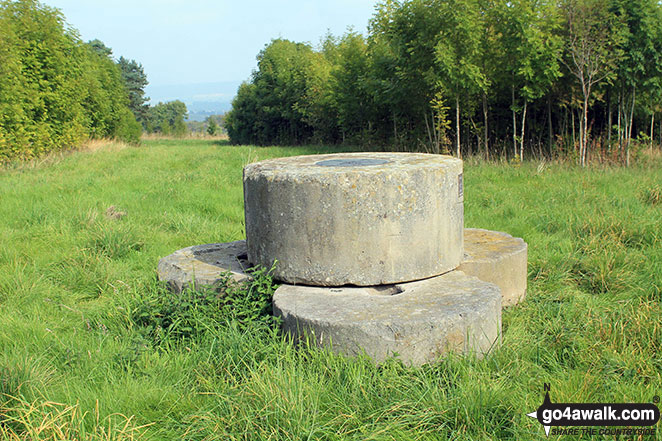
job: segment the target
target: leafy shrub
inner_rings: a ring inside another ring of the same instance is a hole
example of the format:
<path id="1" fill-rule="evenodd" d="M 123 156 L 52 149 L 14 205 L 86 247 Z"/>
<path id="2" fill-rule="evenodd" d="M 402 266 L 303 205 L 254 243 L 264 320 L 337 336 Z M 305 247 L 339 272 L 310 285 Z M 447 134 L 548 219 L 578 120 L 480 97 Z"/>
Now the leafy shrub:
<path id="1" fill-rule="evenodd" d="M 140 138 L 142 134 L 142 127 L 133 114 L 128 108 L 122 110 L 120 122 L 114 137 L 128 143 L 135 144 L 140 143 Z"/>
<path id="2" fill-rule="evenodd" d="M 276 287 L 272 278 L 272 271 L 257 267 L 252 273 L 253 278 L 250 282 L 237 283 L 228 273 L 216 289 L 186 289 L 180 294 L 171 293 L 162 285 L 156 285 L 154 290 L 145 294 L 132 309 L 131 320 L 140 327 L 144 335 L 158 345 L 198 338 L 206 334 L 219 332 L 229 324 L 233 323 L 243 330 L 250 329 L 254 331 L 276 329 L 279 321 L 271 315 L 272 305 L 272 297 Z"/>
<path id="3" fill-rule="evenodd" d="M 35 0 L 0 2 L 0 164 L 16 159 L 28 159 L 47 153 L 77 146 L 87 138 L 115 138 L 134 143 L 138 142 L 141 129 L 129 107 L 129 97 L 120 68 L 108 52 L 100 53 L 81 41 L 76 31 L 69 28 L 60 10 L 43 5 Z"/>

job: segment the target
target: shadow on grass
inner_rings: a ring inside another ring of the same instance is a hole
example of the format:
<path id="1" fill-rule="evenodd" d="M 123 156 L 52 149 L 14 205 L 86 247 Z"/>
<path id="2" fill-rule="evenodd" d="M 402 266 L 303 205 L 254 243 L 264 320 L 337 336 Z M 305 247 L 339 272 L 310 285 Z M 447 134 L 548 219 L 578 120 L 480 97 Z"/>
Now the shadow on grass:
<path id="1" fill-rule="evenodd" d="M 232 144 L 227 140 L 215 140 L 212 144 L 216 146 L 229 146 L 251 148 L 287 152 L 281 156 L 292 156 L 292 152 L 294 151 L 301 154 L 321 154 L 340 153 L 363 152 L 375 152 L 386 151 L 388 150 L 377 148 L 367 148 L 351 145 L 336 145 L 332 144 L 326 145 L 317 144 L 291 145 L 287 146 L 281 145 L 240 145 Z"/>
<path id="2" fill-rule="evenodd" d="M 232 145 L 228 139 L 218 139 L 220 140 L 216 140 L 212 141 L 212 145 L 221 146 L 228 146 Z"/>

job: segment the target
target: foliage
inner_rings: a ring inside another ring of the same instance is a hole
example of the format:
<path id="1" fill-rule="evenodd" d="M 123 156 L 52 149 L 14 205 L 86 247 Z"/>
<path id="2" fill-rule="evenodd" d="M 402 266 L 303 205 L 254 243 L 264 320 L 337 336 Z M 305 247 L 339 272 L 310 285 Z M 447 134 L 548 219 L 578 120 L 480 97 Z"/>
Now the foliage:
<path id="1" fill-rule="evenodd" d="M 631 133 L 647 132 L 655 140 L 654 115 L 662 110 L 662 5 L 655 0 L 566 0 L 558 2 L 547 0 L 387 0 L 378 4 L 366 37 L 349 30 L 343 37 L 326 36 L 318 47 L 276 38 L 258 54 L 258 67 L 250 79 L 240 87 L 228 117 L 228 132 L 232 143 L 280 144 L 339 143 L 409 150 L 440 151 L 442 142 L 453 144 L 456 156 L 480 150 L 490 156 L 527 154 L 577 157 L 583 165 L 590 158 L 628 161 Z M 618 118 L 617 140 L 610 135 Z M 444 107 L 443 117 L 437 112 Z M 438 127 L 445 127 L 443 136 Z"/>
<path id="2" fill-rule="evenodd" d="M 579 152 L 581 165 L 585 165 L 588 141 L 588 109 L 593 90 L 597 85 L 605 81 L 610 82 L 616 68 L 622 57 L 621 42 L 621 34 L 618 21 L 614 15 L 609 13 L 609 4 L 603 0 L 568 0 L 563 5 L 564 18 L 567 24 L 567 58 L 566 65 L 570 73 L 575 76 L 579 83 L 582 96 L 582 118 L 580 122 Z"/>
<path id="3" fill-rule="evenodd" d="M 165 286 L 159 285 L 155 286 L 136 301 L 136 305 L 132 309 L 132 321 L 141 328 L 144 334 L 158 345 L 176 344 L 202 338 L 206 335 L 224 331 L 230 323 L 234 323 L 241 330 L 275 329 L 278 322 L 271 314 L 271 299 L 276 287 L 273 282 L 270 271 L 256 268 L 251 272 L 253 280 L 239 284 L 228 273 L 215 289 L 206 288 L 198 290 L 187 288 L 180 294 L 172 294 Z"/>
<path id="4" fill-rule="evenodd" d="M 265 144 L 271 143 L 298 144 L 308 141 L 313 134 L 315 107 L 324 105 L 311 97 L 319 99 L 320 94 L 316 87 L 322 87 L 328 77 L 329 71 L 323 67 L 324 58 L 321 54 L 314 52 L 308 44 L 294 43 L 287 40 L 276 39 L 258 54 L 258 70 L 254 72 L 251 84 L 242 84 L 233 102 L 234 111 L 227 116 L 226 122 L 228 133 L 235 142 Z"/>
<path id="5" fill-rule="evenodd" d="M 116 138 L 134 143 L 138 143 L 142 130 L 128 107 L 129 102 L 121 72 L 116 63 L 108 56 L 88 45 L 84 45 L 88 55 L 83 62 L 85 74 L 83 81 L 84 86 L 80 93 L 87 118 L 90 122 L 90 136 L 94 138 Z"/>
<path id="6" fill-rule="evenodd" d="M 133 113 L 138 122 L 145 126 L 147 122 L 149 106 L 146 105 L 147 98 L 144 95 L 144 89 L 148 83 L 147 78 L 142 65 L 133 60 L 129 60 L 121 56 L 117 62 L 120 68 L 125 86 L 128 93 L 129 102 L 128 107 Z"/>
<path id="7" fill-rule="evenodd" d="M 173 135 L 180 138 L 189 132 L 184 120 L 188 118 L 186 105 L 181 101 L 175 100 L 164 103 L 160 102 L 154 106 L 149 107 L 149 119 L 147 124 L 149 132 L 159 132 L 164 135 Z"/>
<path id="8" fill-rule="evenodd" d="M 0 163 L 13 158 L 30 158 L 47 152 L 75 146 L 87 137 L 113 137 L 136 143 L 141 132 L 128 108 L 128 98 L 119 69 L 110 58 L 110 50 L 99 42 L 89 45 L 82 43 L 75 31 L 68 29 L 59 10 L 42 5 L 35 0 L 0 1 Z"/>
<path id="9" fill-rule="evenodd" d="M 207 129 L 206 130 L 209 135 L 214 136 L 218 133 L 220 132 L 220 130 L 219 126 L 214 118 L 210 116 L 206 120 L 207 125 Z"/>
<path id="10" fill-rule="evenodd" d="M 102 41 L 98 39 L 94 39 L 87 43 L 94 52 L 103 57 L 110 58 L 112 57 L 112 49 L 106 46 Z"/>

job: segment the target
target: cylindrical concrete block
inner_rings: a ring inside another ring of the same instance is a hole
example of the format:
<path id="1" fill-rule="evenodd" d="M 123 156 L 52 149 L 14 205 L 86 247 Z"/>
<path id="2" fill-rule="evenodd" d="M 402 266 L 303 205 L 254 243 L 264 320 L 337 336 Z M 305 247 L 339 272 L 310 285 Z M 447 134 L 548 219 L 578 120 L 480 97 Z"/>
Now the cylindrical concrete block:
<path id="1" fill-rule="evenodd" d="M 238 282 L 242 282 L 251 279 L 247 272 L 250 267 L 246 259 L 246 245 L 244 240 L 227 243 L 220 243 L 192 246 L 179 250 L 172 254 L 161 259 L 158 264 L 157 274 L 159 280 L 166 283 L 170 290 L 176 293 L 180 293 L 185 289 L 217 288 L 227 277 L 231 277 Z"/>
<path id="2" fill-rule="evenodd" d="M 449 352 L 470 353 L 482 356 L 498 344 L 501 327 L 501 294 L 497 286 L 466 275 L 459 271 L 453 271 L 440 276 L 419 281 L 385 286 L 378 289 L 371 287 L 320 287 L 281 285 L 273 296 L 273 314 L 283 319 L 283 330 L 297 341 L 307 337 L 318 346 L 328 345 L 335 351 L 349 355 L 366 354 L 379 363 L 396 353 L 405 364 L 419 365 L 436 361 Z"/>
<path id="3" fill-rule="evenodd" d="M 464 250 L 465 254 L 462 262 L 458 269 L 469 275 L 475 276 L 484 281 L 497 285 L 501 290 L 503 307 L 513 305 L 524 299 L 527 287 L 527 244 L 520 238 L 515 238 L 506 233 L 481 229 L 473 229 L 467 228 L 464 232 Z"/>
<path id="4" fill-rule="evenodd" d="M 251 263 L 269 267 L 277 260 L 274 276 L 287 283 L 332 286 L 349 284 L 362 286 L 395 283 L 416 280 L 438 275 L 456 268 L 460 263 L 463 252 L 463 204 L 462 161 L 448 156 L 405 153 L 348 153 L 281 158 L 250 164 L 244 168 L 244 197 L 248 258 Z"/>

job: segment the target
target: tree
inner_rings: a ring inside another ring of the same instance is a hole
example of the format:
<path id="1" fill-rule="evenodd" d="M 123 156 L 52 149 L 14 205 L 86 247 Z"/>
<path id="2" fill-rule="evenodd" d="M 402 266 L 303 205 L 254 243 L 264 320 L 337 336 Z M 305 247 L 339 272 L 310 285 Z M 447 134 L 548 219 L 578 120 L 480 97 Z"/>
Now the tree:
<path id="1" fill-rule="evenodd" d="M 24 80 L 20 55 L 16 49 L 20 44 L 19 39 L 14 29 L 14 23 L 4 5 L 0 3 L 0 44 L 0 164 L 16 155 L 17 150 L 25 149 L 29 144 L 29 130 L 30 124 L 27 117 L 25 102 L 28 97 L 29 91 Z M 15 81 L 9 81 L 12 77 Z"/>
<path id="2" fill-rule="evenodd" d="M 233 109 L 228 113 L 227 128 L 232 143 L 253 143 L 261 145 L 274 143 L 289 144 L 298 144 L 311 141 L 316 130 L 322 127 L 323 118 L 327 104 L 322 101 L 327 92 L 323 90 L 327 82 L 330 69 L 322 54 L 314 52 L 309 45 L 276 38 L 257 55 L 258 67 L 252 76 L 251 82 L 240 87 L 233 103 Z"/>
<path id="3" fill-rule="evenodd" d="M 560 25 L 554 4 L 539 0 L 515 0 L 499 5 L 500 17 L 498 30 L 501 36 L 501 45 L 504 51 L 504 71 L 508 72 L 507 79 L 510 83 L 512 98 L 511 110 L 513 117 L 513 140 L 515 156 L 522 160 L 523 156 L 527 110 L 528 104 L 544 96 L 554 83 L 561 75 L 560 62 L 562 43 L 558 33 Z M 517 143 L 517 125 L 515 114 L 519 106 L 516 105 L 516 92 L 523 100 L 519 142 L 519 153 Z"/>
<path id="4" fill-rule="evenodd" d="M 185 136 L 188 130 L 184 121 L 188 118 L 186 104 L 178 100 L 164 103 L 160 102 L 156 105 L 150 108 L 149 119 L 154 131 L 158 131 L 164 135 Z"/>
<path id="5" fill-rule="evenodd" d="M 622 38 L 614 15 L 609 12 L 607 0 L 565 0 L 563 4 L 567 31 L 566 48 L 567 55 L 564 63 L 570 72 L 578 80 L 582 96 L 581 112 L 582 116 L 580 127 L 579 148 L 580 164 L 585 167 L 586 163 L 588 140 L 588 109 L 595 86 L 606 80 L 610 80 L 622 55 L 619 45 Z"/>
<path id="6" fill-rule="evenodd" d="M 653 124 L 656 104 L 660 102 L 660 89 L 662 85 L 662 11 L 658 2 L 654 0 L 613 0 L 610 4 L 610 13 L 616 17 L 620 26 L 619 39 L 617 43 L 621 52 L 621 56 L 617 65 L 615 86 L 618 93 L 618 120 L 624 122 L 618 126 L 619 147 L 624 152 L 626 165 L 630 160 L 630 148 L 637 98 L 643 105 L 642 113 L 649 114 L 653 117 Z"/>
<path id="7" fill-rule="evenodd" d="M 13 33 L 14 45 L 11 50 L 15 56 L 13 61 L 17 63 L 18 75 L 0 79 L 0 83 L 11 82 L 13 89 L 20 89 L 19 99 L 13 103 L 20 105 L 21 109 L 20 113 L 23 126 L 17 125 L 19 121 L 6 115 L 3 119 L 12 121 L 12 127 L 7 129 L 16 134 L 22 145 L 14 147 L 18 156 L 29 157 L 80 143 L 86 134 L 85 125 L 85 115 L 79 99 L 76 81 L 82 74 L 79 61 L 83 55 L 80 50 L 80 44 L 74 35 L 65 31 L 64 18 L 59 11 L 42 5 L 32 0 L 24 0 L 15 2 L 4 2 L 0 5 Z"/>
<path id="8" fill-rule="evenodd" d="M 230 142 L 237 144 L 249 144 L 253 143 L 257 136 L 257 131 L 256 122 L 258 115 L 257 95 L 256 91 L 257 87 L 253 83 L 243 82 L 239 87 L 236 95 L 232 102 L 232 110 L 227 113 L 225 123 Z"/>
<path id="9" fill-rule="evenodd" d="M 439 85 L 442 94 L 451 96 L 455 99 L 456 117 L 456 156 L 460 157 L 460 97 L 479 92 L 485 92 L 490 85 L 480 65 L 481 53 L 481 29 L 484 24 L 478 3 L 472 0 L 449 0 L 437 2 L 434 7 L 440 12 L 444 26 L 437 38 L 437 42 L 435 46 L 435 63 L 441 74 Z"/>
<path id="10" fill-rule="evenodd" d="M 216 135 L 219 129 L 218 125 L 215 120 L 212 116 L 210 116 L 206 119 L 207 125 L 207 130 L 206 130 L 209 135 L 214 136 Z"/>
<path id="11" fill-rule="evenodd" d="M 129 60 L 121 56 L 117 62 L 120 68 L 125 87 L 128 94 L 129 101 L 128 106 L 135 116 L 136 120 L 145 126 L 147 117 L 148 107 L 146 103 L 148 99 L 145 95 L 144 90 L 148 83 L 148 81 L 142 65 L 133 60 Z"/>
<path id="12" fill-rule="evenodd" d="M 111 58 L 112 51 L 98 40 L 86 45 L 81 42 L 75 30 L 68 29 L 60 11 L 43 5 L 34 0 L 0 1 L 0 162 L 15 158 L 28 158 L 51 151 L 76 146 L 88 137 L 111 137 L 133 142 L 139 140 L 140 128 L 128 108 L 128 100 L 119 69 Z"/>
<path id="13" fill-rule="evenodd" d="M 545 140 L 550 154 L 554 154 L 553 144 L 560 145 L 559 153 L 577 148 L 581 164 L 586 164 L 591 138 L 599 145 L 599 132 L 610 134 L 612 90 L 619 93 L 619 138 L 627 139 L 624 152 L 627 163 L 629 137 L 643 127 L 652 136 L 662 90 L 662 5 L 656 0 L 385 0 L 378 4 L 366 37 L 351 31 L 340 37 L 327 36 L 318 47 L 280 39 L 271 41 L 258 55 L 258 67 L 248 83 L 241 84 L 226 123 L 231 142 L 263 144 L 333 143 L 344 142 L 362 146 L 447 153 L 452 142 L 456 154 L 472 151 L 474 145 L 487 154 L 504 154 L 505 140 L 512 137 L 512 153 L 522 159 L 527 146 L 542 155 Z"/>
<path id="14" fill-rule="evenodd" d="M 368 76 L 369 66 L 368 49 L 364 37 L 354 32 L 347 32 L 333 47 L 333 55 L 328 54 L 329 50 L 327 47 L 327 57 L 332 63 L 330 78 L 331 87 L 330 96 L 325 97 L 333 108 L 331 117 L 333 124 L 328 129 L 339 132 L 341 140 L 345 141 L 349 138 L 355 142 L 360 142 L 362 137 L 370 131 L 370 123 L 372 115 L 370 108 L 371 97 L 368 88 L 370 84 Z"/>
<path id="15" fill-rule="evenodd" d="M 111 58 L 112 50 L 99 50 L 106 47 L 97 39 L 94 44 L 88 43 L 83 46 L 85 50 L 83 58 L 80 62 L 83 74 L 80 80 L 80 97 L 87 116 L 89 132 L 92 137 L 103 137 L 116 138 L 138 143 L 142 131 L 141 127 L 128 107 L 129 99 L 119 66 Z"/>
<path id="16" fill-rule="evenodd" d="M 100 39 L 95 39 L 88 42 L 88 45 L 94 52 L 102 57 L 112 59 L 112 49 L 106 46 Z"/>
<path id="17" fill-rule="evenodd" d="M 379 5 L 375 16 L 371 22 L 371 35 L 369 39 L 369 52 L 372 58 L 371 69 L 372 83 L 371 87 L 374 103 L 375 119 L 385 121 L 391 120 L 393 141 L 407 145 L 423 144 L 426 150 L 438 151 L 440 145 L 433 129 L 437 119 L 434 103 L 439 104 L 439 88 L 442 83 L 436 63 L 435 47 L 447 23 L 443 18 L 439 0 L 413 0 L 400 3 L 390 0 Z M 426 142 L 421 140 L 427 138 Z"/>

